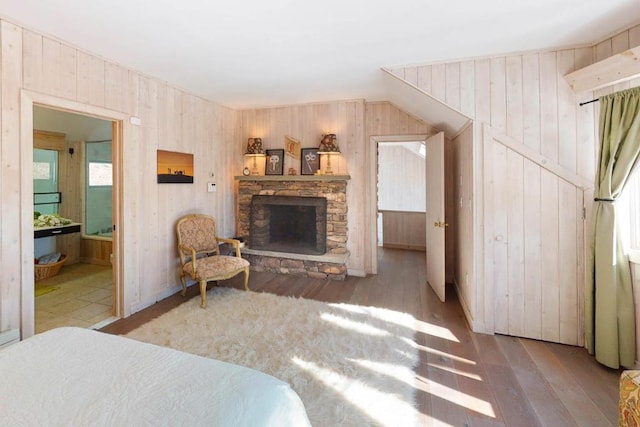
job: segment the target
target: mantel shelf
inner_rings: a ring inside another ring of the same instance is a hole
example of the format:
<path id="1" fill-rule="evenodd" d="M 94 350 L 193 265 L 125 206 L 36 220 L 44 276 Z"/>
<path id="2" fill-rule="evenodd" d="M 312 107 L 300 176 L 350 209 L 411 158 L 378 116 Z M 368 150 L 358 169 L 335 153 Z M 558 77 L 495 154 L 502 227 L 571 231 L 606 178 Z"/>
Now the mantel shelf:
<path id="1" fill-rule="evenodd" d="M 315 181 L 343 181 L 350 180 L 350 175 L 256 175 L 252 176 L 235 176 L 234 179 L 240 181 L 306 181 L 310 182 Z"/>

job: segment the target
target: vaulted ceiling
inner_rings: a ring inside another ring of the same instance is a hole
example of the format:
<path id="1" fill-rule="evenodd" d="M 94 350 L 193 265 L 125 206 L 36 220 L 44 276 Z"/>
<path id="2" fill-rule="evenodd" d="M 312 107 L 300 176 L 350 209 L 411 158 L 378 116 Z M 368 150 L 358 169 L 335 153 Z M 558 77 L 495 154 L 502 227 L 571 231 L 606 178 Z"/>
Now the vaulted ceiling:
<path id="1" fill-rule="evenodd" d="M 242 108 L 354 98 L 364 98 L 371 101 L 385 99 L 382 67 L 429 63 L 521 51 L 588 45 L 640 21 L 640 0 L 342 0 L 237 0 L 233 1 L 211 0 L 0 0 L 0 16 L 44 34 L 49 35 L 142 73 L 159 78 L 208 99 L 233 108 Z"/>

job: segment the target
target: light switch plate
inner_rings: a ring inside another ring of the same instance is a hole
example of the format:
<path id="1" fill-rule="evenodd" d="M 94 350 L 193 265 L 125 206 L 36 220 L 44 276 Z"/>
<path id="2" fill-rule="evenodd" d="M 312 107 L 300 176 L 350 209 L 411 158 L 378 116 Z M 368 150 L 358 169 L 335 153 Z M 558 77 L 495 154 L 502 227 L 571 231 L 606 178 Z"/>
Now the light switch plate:
<path id="1" fill-rule="evenodd" d="M 212 182 L 208 182 L 207 185 L 207 192 L 212 193 L 212 192 L 216 192 L 216 183 Z"/>

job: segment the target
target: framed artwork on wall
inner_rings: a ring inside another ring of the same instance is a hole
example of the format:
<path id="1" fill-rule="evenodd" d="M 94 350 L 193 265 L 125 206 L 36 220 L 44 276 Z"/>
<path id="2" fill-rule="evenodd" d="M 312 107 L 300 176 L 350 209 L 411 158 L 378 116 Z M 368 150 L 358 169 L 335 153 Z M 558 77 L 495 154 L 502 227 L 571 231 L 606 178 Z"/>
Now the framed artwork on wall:
<path id="1" fill-rule="evenodd" d="M 285 136 L 285 146 L 286 154 L 296 159 L 300 159 L 301 151 L 301 143 L 295 139 L 289 136 Z"/>
<path id="2" fill-rule="evenodd" d="M 192 184 L 194 181 L 194 168 L 193 164 L 194 158 L 193 154 L 183 153 L 161 150 L 157 150 L 157 183 L 188 183 Z"/>
<path id="3" fill-rule="evenodd" d="M 314 175 L 320 167 L 320 157 L 318 153 L 318 148 L 302 148 L 301 151 L 301 175 Z"/>
<path id="4" fill-rule="evenodd" d="M 271 149 L 266 151 L 266 156 L 265 175 L 283 175 L 284 161 L 284 149 Z"/>

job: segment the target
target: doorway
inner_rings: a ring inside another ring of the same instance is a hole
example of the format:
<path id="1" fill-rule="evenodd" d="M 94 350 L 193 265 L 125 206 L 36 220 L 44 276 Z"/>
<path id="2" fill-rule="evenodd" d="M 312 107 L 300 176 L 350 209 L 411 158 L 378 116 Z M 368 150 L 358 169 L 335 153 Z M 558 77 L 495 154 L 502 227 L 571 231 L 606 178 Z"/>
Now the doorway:
<path id="1" fill-rule="evenodd" d="M 31 218 L 34 211 L 33 199 L 34 195 L 33 176 L 34 166 L 28 159 L 33 159 L 34 141 L 34 129 L 47 126 L 39 122 L 37 110 L 41 109 L 68 114 L 81 122 L 91 119 L 103 123 L 110 131 L 112 142 L 111 171 L 112 187 L 112 225 L 114 229 L 112 237 L 112 249 L 104 266 L 98 266 L 109 279 L 108 291 L 112 294 L 108 299 L 100 299 L 109 306 L 108 316 L 101 324 L 107 323 L 121 317 L 123 313 L 123 272 L 121 255 L 122 236 L 118 226 L 122 217 L 121 195 L 122 189 L 120 180 L 122 164 L 121 147 L 123 131 L 123 123 L 127 116 L 121 113 L 46 95 L 25 91 L 21 92 L 21 157 L 28 160 L 22 163 L 21 180 L 26 184 L 21 187 L 21 211 L 27 219 L 24 223 L 21 251 L 23 268 L 21 272 L 21 335 L 23 339 L 32 336 L 36 331 L 36 301 L 34 263 L 36 229 Z M 77 189 L 75 197 L 69 197 L 69 201 L 80 206 L 87 198 L 78 182 L 86 178 L 84 171 L 76 160 L 83 156 L 81 140 L 87 140 L 83 137 L 68 137 L 68 141 L 77 140 L 76 145 L 70 144 L 61 149 L 66 160 L 73 159 L 76 165 L 75 178 L 66 181 Z M 84 222 L 84 208 L 80 207 L 76 209 L 74 221 Z M 80 249 L 78 244 L 65 246 L 71 251 L 77 251 L 76 259 L 80 262 Z M 71 195 L 70 187 L 63 188 L 59 193 Z M 64 266 L 61 271 L 68 267 L 79 266 L 83 263 L 77 262 Z M 80 325 L 87 327 L 99 327 L 101 322 L 90 325 Z M 50 127 L 54 132 L 62 130 Z M 80 273 L 76 272 L 81 277 L 87 271 Z M 77 233 L 78 239 L 81 233 Z"/>
<path id="2" fill-rule="evenodd" d="M 378 145 L 377 204 L 377 222 L 378 226 L 377 241 L 377 246 L 422 251 L 426 250 L 424 227 L 425 223 L 424 219 L 426 202 L 425 165 L 426 147 L 424 141 L 379 141 Z"/>
<path id="3" fill-rule="evenodd" d="M 370 255 L 369 262 L 369 269 L 373 275 L 378 273 L 378 246 L 397 247 L 418 250 L 424 250 L 424 239 L 418 238 L 418 242 L 409 242 L 405 238 L 398 240 L 391 236 L 388 229 L 386 244 L 384 228 L 385 216 L 389 227 L 394 228 L 393 234 L 401 227 L 405 227 L 406 236 L 406 224 L 400 217 L 405 215 L 424 216 L 424 203 L 410 195 L 399 197 L 395 196 L 399 188 L 401 192 L 411 185 L 411 192 L 418 191 L 422 193 L 421 199 L 424 200 L 425 189 L 424 176 L 425 159 L 420 155 L 420 146 L 427 139 L 427 135 L 392 135 L 388 136 L 370 136 L 370 145 L 369 204 L 370 217 L 376 225 L 372 227 L 368 238 Z M 409 158 L 416 168 L 410 175 L 421 173 L 417 181 L 401 176 L 407 174 L 408 168 L 403 166 Z M 399 157 L 395 159 L 389 158 L 387 163 L 381 167 L 380 162 L 380 155 L 385 157 L 385 151 L 390 156 Z M 386 192 L 385 199 L 381 199 L 380 191 Z M 380 179 L 384 181 L 382 191 L 379 187 Z M 417 220 L 421 225 L 424 232 L 424 221 Z"/>
<path id="4" fill-rule="evenodd" d="M 113 217 L 112 210 L 113 184 L 112 151 L 112 121 L 38 106 L 33 107 L 34 145 L 34 199 L 48 194 L 58 196 L 43 203 L 34 203 L 34 224 L 36 231 L 34 244 L 35 276 L 35 332 L 39 333 L 60 326 L 99 327 L 114 320 L 113 273 L 111 266 Z M 47 233 L 47 219 L 63 221 L 78 225 L 71 231 L 69 227 L 50 230 L 54 235 Z M 48 258 L 53 260 L 64 258 L 62 264 L 54 268 L 39 262 Z"/>
<path id="5" fill-rule="evenodd" d="M 373 194 L 370 195 L 371 219 L 378 219 L 381 212 L 382 220 L 376 220 L 370 239 L 372 260 L 371 269 L 373 274 L 377 274 L 379 226 L 383 226 L 381 246 L 425 251 L 427 266 L 427 282 L 443 302 L 445 293 L 445 229 L 448 225 L 445 220 L 444 209 L 445 202 L 444 183 L 444 134 L 440 132 L 430 137 L 423 135 L 389 136 L 371 136 L 370 179 L 370 187 Z M 386 165 L 383 157 L 387 147 L 391 157 Z M 386 179 L 390 180 L 389 189 L 384 190 L 386 183 L 379 182 Z M 394 209 L 380 209 L 388 206 Z M 404 190 L 411 187 L 410 191 Z"/>

